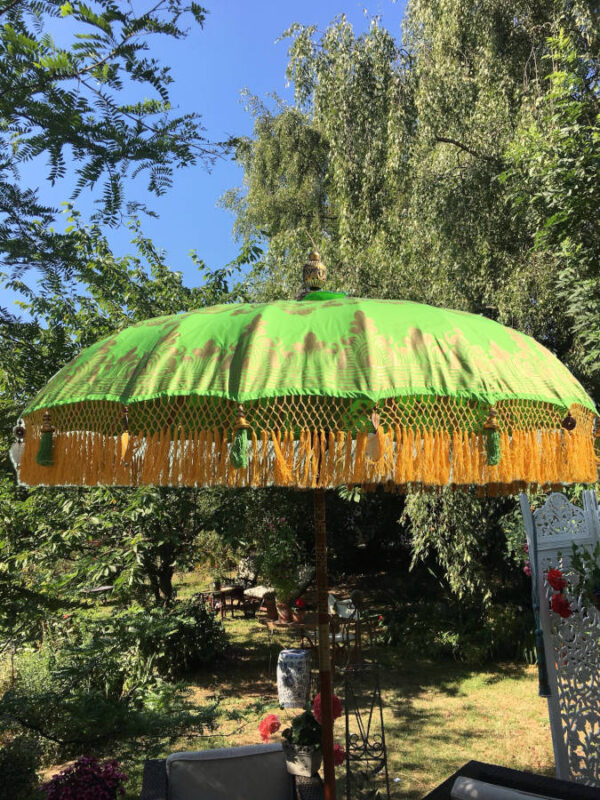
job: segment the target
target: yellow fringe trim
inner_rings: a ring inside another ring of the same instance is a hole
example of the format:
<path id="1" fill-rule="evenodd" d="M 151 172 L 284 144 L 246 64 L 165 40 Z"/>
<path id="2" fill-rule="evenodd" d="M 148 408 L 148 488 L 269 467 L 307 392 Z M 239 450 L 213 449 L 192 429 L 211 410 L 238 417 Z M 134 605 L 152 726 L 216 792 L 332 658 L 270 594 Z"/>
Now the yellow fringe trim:
<path id="1" fill-rule="evenodd" d="M 389 489 L 413 486 L 421 488 L 480 486 L 482 493 L 493 496 L 517 492 L 528 486 L 555 488 L 566 483 L 594 483 L 597 478 L 597 465 L 592 438 L 583 430 L 501 431 L 501 463 L 491 468 L 487 463 L 484 435 L 461 431 L 430 431 L 396 426 L 387 430 L 380 427 L 377 433 L 376 459 L 368 456 L 369 435 L 361 431 L 354 437 L 345 431 L 287 430 L 251 432 L 248 468 L 234 469 L 230 464 L 231 431 L 225 430 L 204 430 L 191 433 L 180 428 L 174 435 L 169 429 L 144 438 L 133 434 L 108 436 L 93 432 L 54 432 L 54 466 L 42 467 L 36 463 L 40 430 L 29 431 L 19 472 L 20 481 L 29 485 L 108 485 L 233 486 L 237 487 L 274 485 L 307 488 L 358 484 L 373 487 L 384 484 Z"/>

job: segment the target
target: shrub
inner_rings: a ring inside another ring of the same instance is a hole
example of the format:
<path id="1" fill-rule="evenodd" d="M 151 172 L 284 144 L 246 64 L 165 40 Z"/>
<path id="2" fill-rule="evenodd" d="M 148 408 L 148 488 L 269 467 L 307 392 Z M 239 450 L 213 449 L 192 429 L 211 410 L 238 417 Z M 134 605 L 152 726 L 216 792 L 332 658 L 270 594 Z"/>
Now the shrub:
<path id="1" fill-rule="evenodd" d="M 100 763 L 94 758 L 80 757 L 75 764 L 63 771 L 41 786 L 41 790 L 47 800 L 116 800 L 118 794 L 123 796 L 125 792 L 123 785 L 127 777 L 120 769 L 117 760 L 112 760 Z"/>
<path id="2" fill-rule="evenodd" d="M 28 800 L 33 796 L 38 783 L 37 769 L 39 768 L 41 749 L 38 743 L 33 738 L 21 735 L 4 745 L 0 750 L 0 777 L 0 800 Z"/>
<path id="3" fill-rule="evenodd" d="M 135 624 L 140 651 L 146 658 L 151 659 L 159 674 L 165 679 L 176 679 L 187 675 L 194 670 L 205 667 L 224 655 L 228 644 L 228 640 L 223 624 L 205 604 L 193 599 L 187 601 L 177 602 L 168 608 L 158 607 L 139 615 Z"/>
<path id="4" fill-rule="evenodd" d="M 460 602 L 452 604 L 432 601 L 422 601 L 403 608 L 399 606 L 384 615 L 382 641 L 391 644 L 401 644 L 406 654 L 420 657 L 425 653 L 429 659 L 449 658 L 471 664 L 477 664 L 505 658 L 530 661 L 533 642 L 532 615 L 520 605 L 508 602 L 494 603 L 485 608 Z"/>
<path id="5" fill-rule="evenodd" d="M 191 708 L 186 701 L 182 686 L 166 682 L 158 675 L 154 665 L 155 655 L 146 655 L 141 645 L 138 626 L 141 615 L 135 615 L 133 619 L 87 620 L 67 636 L 58 637 L 51 644 L 47 640 L 39 651 L 22 652 L 17 659 L 17 683 L 0 698 L 0 715 L 14 728 L 20 727 L 38 732 L 49 742 L 56 742 L 66 752 L 99 742 L 141 735 L 172 735 L 192 726 L 199 728 L 212 723 L 214 712 L 211 707 L 199 710 Z"/>

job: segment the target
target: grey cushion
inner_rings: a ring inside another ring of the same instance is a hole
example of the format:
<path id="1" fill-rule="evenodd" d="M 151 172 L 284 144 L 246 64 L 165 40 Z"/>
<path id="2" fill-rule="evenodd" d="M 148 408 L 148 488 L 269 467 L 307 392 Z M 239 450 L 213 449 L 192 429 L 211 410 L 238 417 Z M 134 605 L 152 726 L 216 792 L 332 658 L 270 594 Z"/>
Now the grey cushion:
<path id="1" fill-rule="evenodd" d="M 168 785 L 168 800 L 261 800 L 293 800 L 293 780 L 287 771 L 281 744 L 264 744 L 251 746 L 172 754 L 167 759 Z"/>
<path id="2" fill-rule="evenodd" d="M 451 792 L 451 796 L 452 800 L 557 800 L 547 795 L 535 794 L 492 784 L 485 782 L 465 777 L 458 777 L 453 786 Z"/>

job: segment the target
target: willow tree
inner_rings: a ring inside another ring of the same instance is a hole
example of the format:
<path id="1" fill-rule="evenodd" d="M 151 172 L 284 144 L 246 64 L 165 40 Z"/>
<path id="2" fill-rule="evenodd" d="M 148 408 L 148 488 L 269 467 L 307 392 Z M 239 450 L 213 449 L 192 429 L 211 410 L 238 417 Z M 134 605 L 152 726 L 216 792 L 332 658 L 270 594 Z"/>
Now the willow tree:
<path id="1" fill-rule="evenodd" d="M 411 105 L 402 53 L 391 35 L 375 22 L 365 36 L 356 38 L 349 23 L 342 17 L 317 40 L 315 27 L 294 26 L 287 32 L 292 39 L 287 77 L 294 83 L 295 104 L 289 107 L 279 102 L 273 110 L 255 99 L 250 106 L 255 116 L 255 136 L 241 141 L 236 154 L 245 171 L 244 189 L 227 194 L 224 203 L 236 211 L 236 232 L 245 237 L 259 236 L 268 240 L 268 252 L 255 271 L 255 290 L 266 296 L 298 293 L 298 268 L 313 240 L 317 243 L 327 263 L 334 286 L 365 295 L 393 296 L 409 290 L 409 280 L 391 267 L 390 255 L 398 251 L 398 214 L 405 200 L 406 153 L 410 143 Z"/>
<path id="2" fill-rule="evenodd" d="M 549 153 L 561 130 L 556 119 L 556 36 L 569 35 L 579 83 L 563 90 L 581 105 L 563 105 L 563 118 L 579 113 L 576 137 L 563 142 L 563 150 L 587 138 L 584 176 L 588 219 L 594 220 L 597 133 L 593 123 L 597 101 L 597 25 L 590 2 L 571 3 L 566 0 L 456 0 L 411 0 L 407 8 L 403 42 L 398 42 L 376 21 L 359 37 L 342 16 L 320 35 L 315 27 L 295 25 L 286 33 L 291 39 L 287 76 L 294 86 L 294 104 L 269 107 L 255 99 L 250 105 L 255 117 L 255 135 L 241 142 L 236 155 L 244 169 L 244 186 L 224 199 L 236 213 L 236 231 L 244 237 L 261 236 L 268 247 L 256 273 L 255 289 L 263 294 L 295 292 L 299 265 L 312 239 L 319 245 L 338 287 L 359 295 L 397 296 L 483 313 L 540 338 L 563 357 L 570 358 L 575 324 L 558 289 L 565 266 L 541 251 L 538 240 L 548 221 L 558 231 L 550 199 L 542 211 L 531 174 L 551 182 L 557 207 L 562 185 L 566 202 L 575 203 L 575 191 L 569 195 L 568 165 L 561 161 L 562 173 L 528 150 L 527 133 Z M 584 214 L 570 215 L 570 241 L 583 232 Z"/>

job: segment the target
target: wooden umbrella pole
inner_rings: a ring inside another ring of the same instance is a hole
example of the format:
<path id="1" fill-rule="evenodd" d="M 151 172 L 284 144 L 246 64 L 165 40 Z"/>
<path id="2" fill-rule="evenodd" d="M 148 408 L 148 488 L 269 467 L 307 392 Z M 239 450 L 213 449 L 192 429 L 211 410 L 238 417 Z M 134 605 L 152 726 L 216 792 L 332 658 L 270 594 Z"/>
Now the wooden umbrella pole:
<path id="1" fill-rule="evenodd" d="M 325 489 L 315 489 L 314 496 L 315 537 L 318 628 L 322 729 L 322 743 L 324 770 L 324 800 L 335 800 L 335 770 L 333 758 L 333 728 L 332 683 L 330 653 L 330 629 L 329 625 L 326 526 Z"/>

